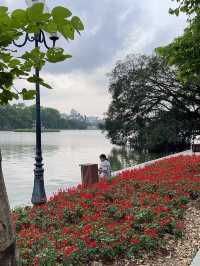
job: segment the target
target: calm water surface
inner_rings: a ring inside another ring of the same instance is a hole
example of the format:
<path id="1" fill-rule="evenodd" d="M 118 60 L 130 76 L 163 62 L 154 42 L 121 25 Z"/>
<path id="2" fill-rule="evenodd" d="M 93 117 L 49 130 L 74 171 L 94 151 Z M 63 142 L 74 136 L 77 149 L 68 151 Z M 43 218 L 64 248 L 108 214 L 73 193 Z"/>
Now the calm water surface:
<path id="1" fill-rule="evenodd" d="M 113 170 L 116 170 L 149 160 L 149 159 L 158 157 L 161 155 L 142 155 L 123 149 L 118 148 L 111 144 L 107 138 L 100 131 L 92 130 L 70 130 L 52 133 L 42 133 L 43 153 L 43 158 L 45 173 L 44 172 L 46 193 L 49 196 L 60 188 L 64 188 L 78 184 L 81 180 L 80 169 L 80 164 L 89 163 L 99 163 L 98 158 L 101 153 L 107 154 L 110 158 Z M 35 150 L 35 134 L 33 133 L 0 132 L 0 147 L 2 152 L 3 162 L 3 171 L 8 194 L 11 206 L 12 207 L 25 204 L 29 204 L 32 192 L 33 182 L 33 174 Z"/>

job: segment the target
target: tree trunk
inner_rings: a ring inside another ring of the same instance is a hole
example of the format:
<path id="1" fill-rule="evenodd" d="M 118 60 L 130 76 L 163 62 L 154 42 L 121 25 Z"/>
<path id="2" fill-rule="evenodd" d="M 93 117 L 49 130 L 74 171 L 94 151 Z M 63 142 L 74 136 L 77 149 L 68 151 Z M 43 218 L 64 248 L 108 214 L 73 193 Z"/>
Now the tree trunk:
<path id="1" fill-rule="evenodd" d="M 1 162 L 2 162 L 1 151 L 0 153 L 0 266 L 16 266 L 15 251 L 15 236 L 12 225 L 10 208 L 8 199 L 5 185 L 2 171 L 2 167 Z"/>

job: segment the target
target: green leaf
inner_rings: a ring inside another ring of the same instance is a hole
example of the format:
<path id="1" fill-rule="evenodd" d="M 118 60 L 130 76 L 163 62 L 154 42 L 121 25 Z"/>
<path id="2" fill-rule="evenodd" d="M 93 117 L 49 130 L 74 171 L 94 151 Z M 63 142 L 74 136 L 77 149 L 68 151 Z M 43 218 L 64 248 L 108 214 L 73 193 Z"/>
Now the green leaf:
<path id="1" fill-rule="evenodd" d="M 43 85 L 41 86 L 45 87 L 49 89 L 53 89 L 50 85 L 42 81 L 41 80 L 40 85 Z"/>
<path id="2" fill-rule="evenodd" d="M 0 72 L 0 84 L 5 85 L 7 87 L 8 87 L 12 86 L 13 82 L 13 76 L 12 74 L 8 72 L 9 73 L 5 72 Z"/>
<path id="3" fill-rule="evenodd" d="M 45 53 L 41 52 L 39 48 L 35 48 L 30 52 L 25 52 L 22 56 L 23 59 L 31 63 L 35 68 L 38 68 L 41 69 L 43 65 L 44 67 L 45 62 L 44 57 L 45 57 Z"/>
<path id="4" fill-rule="evenodd" d="M 162 56 L 164 55 L 164 48 L 162 47 L 157 47 L 159 48 L 155 48 L 155 51 L 157 55 Z"/>
<path id="5" fill-rule="evenodd" d="M 9 67 L 14 68 L 19 65 L 20 65 L 20 60 L 16 59 L 14 59 L 9 62 Z"/>
<path id="6" fill-rule="evenodd" d="M 178 8 L 174 10 L 175 15 L 178 16 L 179 14 L 179 9 Z"/>
<path id="7" fill-rule="evenodd" d="M 64 49 L 60 48 L 52 48 L 48 50 L 47 53 L 47 58 L 49 62 L 53 63 L 60 62 L 72 57 L 72 56 L 68 54 L 64 54 Z"/>
<path id="8" fill-rule="evenodd" d="M 67 40 L 69 39 L 74 40 L 74 28 L 71 22 L 67 21 L 66 20 L 65 24 L 62 25 L 58 27 L 58 28 L 60 32 Z"/>
<path id="9" fill-rule="evenodd" d="M 10 101 L 14 99 L 17 99 L 15 100 L 19 99 L 19 98 L 18 94 L 15 93 L 7 89 L 3 89 L 2 93 L 0 93 L 0 104 L 6 104 Z"/>
<path id="10" fill-rule="evenodd" d="M 28 90 L 24 88 L 20 94 L 22 95 L 24 101 L 25 100 L 31 100 L 35 98 L 36 91 L 34 90 Z"/>
<path id="11" fill-rule="evenodd" d="M 41 19 L 42 21 L 46 22 L 51 18 L 51 14 L 47 13 L 43 13 L 45 14 L 42 14 Z"/>
<path id="12" fill-rule="evenodd" d="M 172 14 L 170 15 L 174 14 L 174 10 L 171 8 L 169 8 L 169 14 Z"/>
<path id="13" fill-rule="evenodd" d="M 84 26 L 82 22 L 79 17 L 75 16 L 71 19 L 72 24 L 77 31 L 80 32 L 78 31 L 83 31 L 84 30 Z"/>
<path id="14" fill-rule="evenodd" d="M 52 20 L 47 23 L 49 24 L 46 24 L 43 28 L 46 32 L 50 33 L 57 32 L 57 26 L 53 20 Z"/>
<path id="15" fill-rule="evenodd" d="M 65 8 L 61 6 L 59 6 L 55 7 L 52 11 L 52 15 L 54 20 L 56 24 L 62 24 L 64 19 L 71 16 L 72 15 L 71 11 L 66 8 Z"/>
<path id="16" fill-rule="evenodd" d="M 43 79 L 36 77 L 38 76 L 33 75 L 33 76 L 28 78 L 27 81 L 31 83 L 38 83 L 43 86 L 49 89 L 52 89 L 52 87 L 43 81 Z"/>
<path id="17" fill-rule="evenodd" d="M 7 14 L 8 13 L 1 13 L 0 11 L 0 22 L 2 28 L 2 26 L 6 26 L 6 27 L 10 26 L 11 19 L 10 18 Z"/>
<path id="18" fill-rule="evenodd" d="M 0 6 L 0 14 L 6 14 L 8 10 L 8 7 L 4 6 Z"/>
<path id="19" fill-rule="evenodd" d="M 35 76 L 31 76 L 33 77 L 30 77 L 26 80 L 31 83 L 35 83 L 39 81 L 39 79 Z"/>
<path id="20" fill-rule="evenodd" d="M 27 23 L 27 18 L 26 11 L 21 9 L 17 9 L 15 10 L 14 10 L 11 16 L 12 20 L 12 22 L 13 26 L 18 27 L 22 27 L 26 25 Z"/>
<path id="21" fill-rule="evenodd" d="M 33 5 L 31 5 L 33 6 L 27 9 L 27 13 L 28 19 L 32 22 L 40 22 L 42 19 L 44 7 L 44 4 L 42 3 L 37 3 Z"/>
<path id="22" fill-rule="evenodd" d="M 29 33 L 39 33 L 40 29 L 40 27 L 39 27 L 35 24 L 30 24 L 26 27 L 26 31 Z"/>
<path id="23" fill-rule="evenodd" d="M 12 56 L 8 53 L 1 53 L 0 56 L 3 60 L 5 62 L 9 62 L 11 60 Z"/>

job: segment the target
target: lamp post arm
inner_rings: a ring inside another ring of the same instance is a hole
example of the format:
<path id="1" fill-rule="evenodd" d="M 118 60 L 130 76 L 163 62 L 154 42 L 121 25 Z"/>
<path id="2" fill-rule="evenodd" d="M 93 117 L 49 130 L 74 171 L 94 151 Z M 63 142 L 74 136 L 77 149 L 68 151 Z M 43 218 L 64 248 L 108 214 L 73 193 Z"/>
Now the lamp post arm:
<path id="1" fill-rule="evenodd" d="M 26 33 L 25 38 L 23 43 L 19 44 L 17 44 L 13 39 L 13 44 L 17 47 L 22 47 L 26 45 L 27 41 L 29 41 L 29 37 L 28 33 Z"/>
<path id="2" fill-rule="evenodd" d="M 40 32 L 39 41 L 40 43 L 44 43 L 44 45 L 47 50 L 50 49 L 50 48 L 47 43 L 46 40 L 44 32 L 41 30 Z"/>

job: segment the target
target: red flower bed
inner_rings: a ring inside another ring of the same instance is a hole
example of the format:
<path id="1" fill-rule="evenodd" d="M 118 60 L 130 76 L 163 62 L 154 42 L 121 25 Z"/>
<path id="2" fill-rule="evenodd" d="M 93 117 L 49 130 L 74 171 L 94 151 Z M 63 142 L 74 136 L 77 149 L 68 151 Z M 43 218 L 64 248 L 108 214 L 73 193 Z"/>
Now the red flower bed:
<path id="1" fill-rule="evenodd" d="M 17 244 L 20 250 L 20 265 L 46 265 L 50 266 L 59 265 L 88 265 L 90 261 L 99 260 L 111 260 L 118 257 L 128 257 L 137 256 L 158 248 L 165 245 L 164 237 L 167 233 L 176 238 L 181 237 L 183 230 L 183 219 L 185 210 L 189 201 L 198 198 L 200 193 L 200 156 L 181 156 L 163 160 L 141 169 L 127 171 L 108 181 L 103 181 L 88 188 L 84 188 L 80 186 L 56 193 L 49 200 L 47 204 L 39 207 L 27 207 L 23 209 L 17 209 L 13 214 L 14 220 L 16 225 L 17 239 Z"/>

